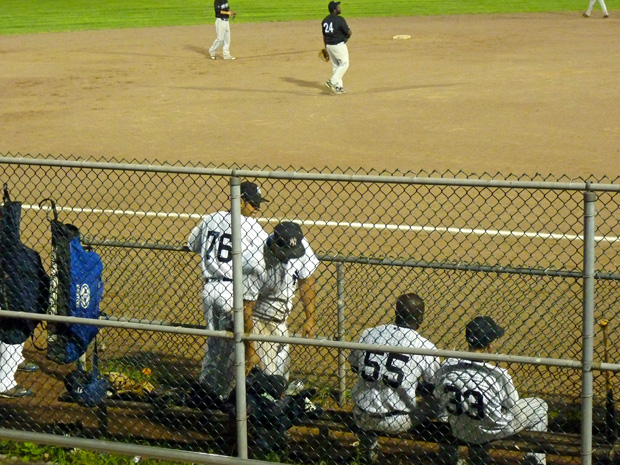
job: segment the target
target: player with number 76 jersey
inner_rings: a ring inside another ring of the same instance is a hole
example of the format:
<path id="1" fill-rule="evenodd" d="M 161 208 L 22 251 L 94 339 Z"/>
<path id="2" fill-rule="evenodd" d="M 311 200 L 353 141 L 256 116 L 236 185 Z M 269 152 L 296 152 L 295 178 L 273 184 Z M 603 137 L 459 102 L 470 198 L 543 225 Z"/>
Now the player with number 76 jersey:
<path id="1" fill-rule="evenodd" d="M 207 330 L 232 330 L 233 323 L 232 234 L 232 215 L 228 210 L 206 215 L 192 230 L 188 239 L 188 249 L 201 255 L 201 270 L 204 283 L 202 294 L 203 308 Z M 249 289 L 253 287 L 246 283 L 250 276 L 259 269 L 259 263 L 262 258 L 261 249 L 268 236 L 256 219 L 262 203 L 267 201 L 262 195 L 259 186 L 247 181 L 241 183 L 241 252 L 244 288 Z M 208 338 L 205 356 L 199 381 L 209 384 L 208 388 L 220 397 L 227 397 L 234 386 L 234 341 L 218 338 Z M 244 294 L 244 301 L 255 301 L 257 296 Z"/>

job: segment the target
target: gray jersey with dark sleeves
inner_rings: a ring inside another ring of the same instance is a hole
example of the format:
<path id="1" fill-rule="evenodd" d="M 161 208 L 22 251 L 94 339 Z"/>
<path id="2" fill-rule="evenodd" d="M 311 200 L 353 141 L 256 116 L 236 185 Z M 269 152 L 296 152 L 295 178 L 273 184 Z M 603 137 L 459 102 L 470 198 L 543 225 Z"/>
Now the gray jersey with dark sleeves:
<path id="1" fill-rule="evenodd" d="M 353 389 L 352 394 L 356 407 L 370 414 L 383 414 L 399 412 L 406 413 L 410 412 L 416 408 L 416 390 L 420 380 L 429 381 L 439 368 L 439 358 L 432 356 L 391 353 L 369 350 L 353 350 L 349 358 L 349 362 L 358 375 L 357 382 Z M 365 330 L 359 342 L 368 344 L 398 347 L 417 348 L 435 350 L 435 345 L 412 329 L 398 326 L 393 324 L 388 324 Z"/>
<path id="2" fill-rule="evenodd" d="M 447 412 L 452 430 L 456 437 L 465 441 L 473 443 L 480 443 L 485 441 L 494 434 L 500 434 L 513 419 L 513 414 L 510 409 L 514 407 L 519 398 L 518 393 L 508 372 L 503 368 L 487 363 L 470 361 L 451 358 L 445 361 L 436 375 L 434 381 L 435 387 L 434 396 L 440 400 L 443 409 Z"/>

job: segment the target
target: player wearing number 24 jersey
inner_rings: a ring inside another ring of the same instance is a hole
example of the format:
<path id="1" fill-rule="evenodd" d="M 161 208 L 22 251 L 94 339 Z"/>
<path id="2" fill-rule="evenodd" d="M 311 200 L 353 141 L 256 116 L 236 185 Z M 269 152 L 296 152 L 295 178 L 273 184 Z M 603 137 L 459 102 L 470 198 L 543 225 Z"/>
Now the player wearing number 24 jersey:
<path id="1" fill-rule="evenodd" d="M 429 382 L 439 368 L 438 358 L 434 356 L 405 354 L 375 350 L 353 350 L 349 359 L 353 371 L 359 375 L 352 392 L 352 398 L 355 404 L 354 415 L 357 424 L 365 431 L 382 431 L 390 433 L 405 432 L 415 425 L 433 417 L 439 408 L 430 395 L 419 402 L 415 399 L 418 385 L 422 380 Z M 395 323 L 383 325 L 368 329 L 362 335 L 359 343 L 396 347 L 416 348 L 435 350 L 437 346 L 416 332 L 423 320 L 424 304 L 421 298 L 414 294 L 404 294 L 397 299 Z"/>
<path id="2" fill-rule="evenodd" d="M 509 373 L 504 369 L 489 363 L 450 358 L 444 362 L 433 380 L 435 386 L 434 395 L 440 400 L 442 407 L 446 413 L 454 436 L 463 441 L 473 444 L 482 444 L 495 439 L 506 438 L 522 430 L 547 431 L 547 405 L 543 400 L 536 398 L 520 398 Z M 466 337 L 470 351 L 481 353 L 491 352 L 492 342 L 504 335 L 504 330 L 490 317 L 481 316 L 474 319 L 466 325 Z M 527 454 L 534 463 L 546 464 L 545 454 Z"/>
<path id="3" fill-rule="evenodd" d="M 202 297 L 206 328 L 212 330 L 232 330 L 233 320 L 232 241 L 231 227 L 232 219 L 229 210 L 206 215 L 199 224 L 192 230 L 188 239 L 188 245 L 190 250 L 201 255 L 201 269 L 204 282 Z M 268 236 L 255 218 L 260 210 L 261 203 L 268 201 L 262 195 L 259 186 L 250 182 L 242 182 L 241 187 L 241 249 L 244 290 L 254 289 L 248 283 L 262 258 L 261 249 Z M 199 380 L 204 383 L 209 383 L 209 388 L 218 395 L 224 397 L 228 396 L 234 384 L 234 341 L 218 338 L 208 338 L 203 366 Z M 244 291 L 244 302 L 256 301 L 256 295 L 247 295 Z"/>

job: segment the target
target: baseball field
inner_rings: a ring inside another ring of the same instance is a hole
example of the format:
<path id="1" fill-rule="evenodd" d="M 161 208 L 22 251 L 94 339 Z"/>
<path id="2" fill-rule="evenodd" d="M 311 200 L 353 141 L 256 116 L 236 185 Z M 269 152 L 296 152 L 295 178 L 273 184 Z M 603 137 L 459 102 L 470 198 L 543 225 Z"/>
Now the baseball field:
<path id="1" fill-rule="evenodd" d="M 619 65 L 612 50 L 618 49 L 617 19 L 611 3 L 611 17 L 604 20 L 598 9 L 589 19 L 581 17 L 586 2 L 432 2 L 422 5 L 401 1 L 380 12 L 387 17 L 367 18 L 380 13 L 370 1 L 341 4 L 354 34 L 349 43 L 351 65 L 344 79 L 348 95 L 330 96 L 323 86 L 332 68 L 315 57 L 322 44 L 319 25 L 328 8 L 316 1 L 259 3 L 244 1 L 230 3 L 239 13 L 232 25 L 232 49 L 236 62 L 208 61 L 205 52 L 215 37 L 210 4 L 197 2 L 97 2 L 28 2 L 7 2 L 0 13 L 0 35 L 2 151 L 12 153 L 70 155 L 103 159 L 174 160 L 259 167 L 352 168 L 387 170 L 518 174 L 617 177 L 618 107 L 614 98 Z M 392 40 L 398 34 L 412 35 L 410 40 Z"/>
<path id="2" fill-rule="evenodd" d="M 0 98 L 1 154 L 68 156 L 100 160 L 130 160 L 275 169 L 333 170 L 338 172 L 423 173 L 501 177 L 515 174 L 523 179 L 541 179 L 550 174 L 565 181 L 578 178 L 615 182 L 620 172 L 617 83 L 620 66 L 615 51 L 620 48 L 614 4 L 608 2 L 611 18 L 604 19 L 597 5 L 591 18 L 582 18 L 586 1 L 505 2 L 449 0 L 422 4 L 401 0 L 381 8 L 369 1 L 342 2 L 342 12 L 353 32 L 349 45 L 351 65 L 344 79 L 347 95 L 330 95 L 323 86 L 332 69 L 315 56 L 322 45 L 320 21 L 327 13 L 326 3 L 313 1 L 256 3 L 246 0 L 229 2 L 239 16 L 231 23 L 233 61 L 209 60 L 207 50 L 215 37 L 211 2 L 101 1 L 94 6 L 88 1 L 10 1 L 0 12 Z M 277 180 L 270 185 L 274 201 L 267 213 L 277 214 L 279 201 L 287 212 L 308 213 L 313 205 L 313 190 L 293 192 Z M 579 297 L 578 285 L 555 286 L 553 280 L 540 279 L 531 290 L 538 300 L 549 289 L 562 296 L 544 318 L 555 325 L 558 315 L 568 319 L 564 298 Z M 470 307 L 494 303 L 493 287 L 464 273 L 457 285 L 463 294 L 483 296 Z M 544 345 L 552 338 L 556 352 L 578 355 L 577 341 L 543 331 Z M 393 277 L 413 280 L 407 270 L 371 276 L 388 293 L 394 291 Z M 363 201 L 363 214 L 372 209 L 365 196 L 341 203 L 350 210 L 335 212 L 350 218 Z M 529 390 L 553 394 L 554 384 L 532 386 L 526 372 L 520 378 Z M 210 209 L 193 198 L 179 198 L 176 202 L 201 213 Z M 357 246 L 340 234 L 333 241 L 346 250 Z M 440 275 L 425 279 L 441 287 L 450 279 Z M 578 379 L 562 375 L 565 384 L 578 389 Z M 322 231 L 311 238 L 329 241 L 329 235 Z M 191 225 L 187 225 L 174 241 L 182 241 Z M 131 350 L 132 339 L 126 338 L 121 349 Z M 486 202 L 474 198 L 480 215 Z M 197 262 L 193 256 L 185 259 L 197 271 Z M 355 276 L 360 288 L 365 287 L 364 276 Z M 412 36 L 407 40 L 392 39 L 401 34 Z M 505 293 L 519 285 L 506 283 Z M 403 212 L 414 208 L 404 202 Z M 407 242 L 412 247 L 419 236 Z M 197 291 L 192 298 L 199 305 Z"/>

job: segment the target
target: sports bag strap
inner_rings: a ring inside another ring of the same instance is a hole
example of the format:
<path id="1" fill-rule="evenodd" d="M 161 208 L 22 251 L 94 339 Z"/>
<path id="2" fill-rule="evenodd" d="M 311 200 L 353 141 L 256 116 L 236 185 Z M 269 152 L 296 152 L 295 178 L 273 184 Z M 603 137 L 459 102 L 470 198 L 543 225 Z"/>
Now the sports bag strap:
<path id="1" fill-rule="evenodd" d="M 92 374 L 92 378 L 95 379 L 99 376 L 99 372 L 98 361 L 99 363 L 97 337 L 95 337 L 94 342 L 93 361 Z"/>
<path id="2" fill-rule="evenodd" d="M 51 210 L 53 215 L 53 219 L 54 221 L 58 221 L 58 216 L 56 208 L 56 205 L 54 200 L 50 198 L 47 198 L 42 200 L 39 204 L 39 208 L 43 208 L 44 204 L 48 201 L 51 205 Z M 46 213 L 47 218 L 49 221 L 49 213 L 50 212 Z"/>

